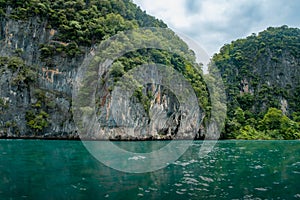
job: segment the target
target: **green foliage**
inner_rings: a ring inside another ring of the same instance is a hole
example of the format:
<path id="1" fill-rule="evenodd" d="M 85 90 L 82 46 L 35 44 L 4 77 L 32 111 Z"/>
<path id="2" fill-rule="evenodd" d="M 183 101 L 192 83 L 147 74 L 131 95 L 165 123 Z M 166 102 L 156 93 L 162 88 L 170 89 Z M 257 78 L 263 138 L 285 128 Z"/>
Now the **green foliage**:
<path id="1" fill-rule="evenodd" d="M 142 87 L 138 87 L 134 92 L 132 96 L 136 98 L 138 101 L 138 102 L 142 104 L 146 114 L 149 116 L 150 106 L 150 99 L 152 98 L 147 95 L 144 95 L 142 91 Z"/>
<path id="2" fill-rule="evenodd" d="M 43 131 L 44 129 L 45 128 L 49 126 L 48 118 L 49 116 L 46 112 L 42 110 L 38 112 L 34 110 L 30 110 L 26 112 L 26 116 L 25 116 L 27 123 L 27 124 L 35 133 L 36 134 Z"/>
<path id="3" fill-rule="evenodd" d="M 247 125 L 240 130 L 240 134 L 236 137 L 237 139 L 252 140 L 270 140 L 273 138 L 271 137 L 263 132 L 264 131 L 257 131 L 256 129 L 249 125 Z"/>
<path id="4" fill-rule="evenodd" d="M 125 74 L 124 65 L 120 62 L 118 61 L 114 63 L 111 69 L 110 74 L 113 78 L 114 76 L 114 81 L 118 81 L 120 76 L 121 77 Z"/>
<path id="5" fill-rule="evenodd" d="M 54 55 L 55 51 L 55 47 L 53 45 L 45 44 L 41 44 L 40 46 L 41 58 L 42 60 L 46 58 L 51 57 Z"/>
<path id="6" fill-rule="evenodd" d="M 17 48 L 19 49 L 17 49 L 13 52 L 17 55 L 15 56 L 21 57 L 22 53 L 23 53 L 23 49 Z"/>
<path id="7" fill-rule="evenodd" d="M 297 138 L 297 130 L 295 121 L 299 121 L 298 113 L 300 110 L 300 86 L 300 75 L 298 71 L 300 55 L 300 29 L 296 28 L 290 28 L 286 26 L 276 28 L 271 27 L 257 35 L 253 34 L 244 39 L 239 39 L 223 46 L 218 54 L 213 55 L 212 61 L 220 71 L 221 75 L 223 79 L 227 95 L 227 102 L 228 113 L 224 133 L 225 138 L 236 138 L 238 134 L 247 130 L 257 133 L 262 138 L 266 138 L 260 132 L 274 139 L 288 139 Z M 244 120 L 241 121 L 241 116 L 237 116 L 236 109 L 239 108 L 244 112 Z M 256 130 L 248 129 L 243 129 L 247 124 Z M 282 109 L 287 116 L 286 116 L 278 109 Z M 284 101 L 288 101 L 285 109 Z M 292 115 L 294 121 L 290 120 Z M 295 61 L 294 65 L 291 60 Z"/>
<path id="8" fill-rule="evenodd" d="M 207 117 L 210 111 L 209 108 L 210 103 L 209 98 L 208 90 L 205 83 L 202 75 L 202 71 L 197 71 L 194 66 L 202 68 L 200 66 L 196 66 L 199 64 L 194 63 L 195 58 L 191 56 L 187 56 L 189 60 L 185 59 L 181 56 L 176 54 L 171 54 L 167 51 L 154 49 L 141 49 L 136 52 L 133 52 L 126 54 L 118 59 L 119 60 L 115 63 L 110 71 L 110 75 L 115 78 L 113 79 L 117 82 L 122 75 L 130 70 L 143 64 L 150 63 L 155 63 L 164 65 L 171 66 L 177 71 L 180 72 L 191 85 L 194 90 L 197 97 L 200 107 L 207 112 Z M 144 107 L 147 107 L 149 100 L 144 99 L 143 102 Z M 184 52 L 188 52 L 188 49 L 185 49 Z M 147 94 L 144 94 L 145 98 L 147 97 Z M 173 40 L 178 40 L 177 38 Z M 141 97 L 137 99 L 142 99 Z"/>
<path id="9" fill-rule="evenodd" d="M 40 54 L 40 59 L 50 68 L 54 66 L 53 60 L 58 57 L 71 58 L 83 57 L 83 53 L 88 53 L 88 49 L 92 49 L 104 40 L 122 31 L 131 30 L 140 27 L 158 27 L 167 28 L 166 24 L 147 14 L 129 0 L 120 1 L 118 0 L 57 0 L 53 1 L 47 0 L 8 0 L 0 3 L 0 16 L 17 20 L 25 21 L 33 17 L 39 20 L 46 23 L 47 30 L 52 36 L 50 41 L 45 44 L 40 44 L 39 48 Z M 172 67 L 183 75 L 192 86 L 198 98 L 199 105 L 206 111 L 209 112 L 210 105 L 208 91 L 202 75 L 201 66 L 195 62 L 195 55 L 181 39 L 173 32 L 169 30 L 168 36 L 173 42 L 166 41 L 166 36 L 162 34 L 149 31 L 146 37 L 138 35 L 131 36 L 142 44 L 147 43 L 147 39 L 160 38 L 163 49 L 170 49 L 170 52 L 157 49 L 149 49 L 148 45 L 141 49 L 127 54 L 115 61 L 107 77 L 102 77 L 102 84 L 106 84 L 109 93 L 111 92 L 116 82 L 128 71 L 140 65 L 148 63 L 158 63 Z M 44 91 L 40 90 L 35 95 L 37 102 L 31 105 L 31 109 L 26 114 L 27 125 L 37 133 L 40 132 L 49 125 L 47 111 L 51 108 L 55 109 L 55 103 L 49 100 L 45 95 Z M 12 71 L 17 74 L 14 80 L 16 84 L 27 81 L 28 83 L 37 79 L 37 71 L 30 67 L 26 66 L 22 60 L 16 56 L 8 60 L 0 59 L 0 66 L 3 62 Z M 137 99 L 144 107 L 146 113 L 149 113 L 151 95 L 142 93 L 145 92 L 138 88 L 134 95 Z M 117 48 L 121 50 L 126 48 L 125 41 L 119 43 Z M 24 53 L 16 49 L 15 54 L 20 57 Z M 115 53 L 116 49 L 110 49 L 105 53 L 110 54 Z M 114 84 L 108 84 L 106 78 L 113 79 Z M 10 12 L 6 12 L 7 8 L 12 8 Z M 131 42 L 133 38 L 124 38 Z M 194 65 L 200 69 L 199 71 L 195 70 Z M 90 91 L 86 89 L 86 93 L 88 96 Z M 172 52 L 173 49 L 178 49 L 177 52 Z M 93 76 L 96 74 L 89 74 Z"/>
<path id="10" fill-rule="evenodd" d="M 18 57 L 11 57 L 8 59 L 7 66 L 13 73 L 15 72 L 19 69 L 23 67 L 24 63 L 22 59 Z"/>
<path id="11" fill-rule="evenodd" d="M 283 119 L 283 113 L 279 110 L 275 108 L 270 108 L 267 113 L 266 113 L 264 117 L 260 122 L 260 129 L 263 130 L 275 130 L 280 128 L 282 117 Z"/>
<path id="12" fill-rule="evenodd" d="M 239 130 L 236 130 L 235 134 L 235 138 L 240 139 L 245 139 L 249 140 L 254 139 L 264 139 L 262 140 L 271 139 L 285 139 L 283 140 L 300 139 L 300 128 L 298 123 L 290 119 L 279 110 L 275 108 L 269 108 L 268 112 L 264 115 L 263 119 L 259 121 L 256 125 L 253 122 L 256 120 L 252 118 L 252 122 L 247 121 L 245 126 L 238 126 Z"/>
<path id="13" fill-rule="evenodd" d="M 56 94 L 52 94 L 50 93 L 54 91 L 50 91 L 44 90 L 37 88 L 35 88 L 34 91 L 34 96 L 36 99 L 37 100 L 36 103 L 32 104 L 32 108 L 39 109 L 45 109 L 46 111 L 51 110 L 53 110 L 57 108 L 57 103 L 56 105 L 55 98 Z"/>
<path id="14" fill-rule="evenodd" d="M 235 110 L 234 114 L 235 118 L 236 118 L 238 123 L 243 124 L 245 123 L 245 116 L 244 111 L 240 108 L 239 107 Z"/>
<path id="15" fill-rule="evenodd" d="M 299 124 L 290 119 L 286 116 L 279 110 L 274 108 L 270 108 L 264 117 L 261 121 L 259 127 L 262 130 L 268 130 L 273 138 L 278 139 L 295 139 L 299 138 L 300 129 L 299 128 Z M 276 133 L 278 134 L 274 134 L 274 132 Z"/>
<path id="16" fill-rule="evenodd" d="M 37 80 L 37 73 L 35 69 L 31 66 L 26 65 L 22 59 L 18 57 L 0 57 L 0 66 L 4 67 L 1 69 L 9 70 L 13 73 L 12 84 L 14 85 L 18 85 L 21 83 L 26 83 L 24 84 L 33 83 Z"/>
<path id="17" fill-rule="evenodd" d="M 53 40 L 59 42 L 48 44 L 42 44 L 40 48 L 41 55 L 41 59 L 46 62 L 48 66 L 52 65 L 50 61 L 53 56 L 58 55 L 73 57 L 83 55 L 84 51 L 83 45 L 89 47 L 100 42 L 104 39 L 109 37 L 121 31 L 133 29 L 140 26 L 155 27 L 167 27 L 164 23 L 147 14 L 129 0 L 122 1 L 116 0 L 92 0 L 88 1 L 82 0 L 57 0 L 53 1 L 47 0 L 19 0 L 17 1 L 11 0 L 0 3 L 0 16 L 3 16 L 17 20 L 27 20 L 32 17 L 38 17 L 47 22 L 47 28 L 57 30 L 57 34 L 55 34 Z M 5 14 L 8 7 L 13 8 L 9 15 Z M 17 54 L 22 53 L 18 51 Z"/>
<path id="18" fill-rule="evenodd" d="M 57 0 L 53 1 L 47 0 L 38 0 L 20 1 L 9 0 L 0 4 L 0 15 L 6 15 L 5 12 L 8 6 L 13 9 L 9 16 L 5 16 L 18 20 L 26 20 L 31 17 L 39 16 L 41 18 L 46 18 L 48 23 L 47 27 L 55 29 L 59 31 L 59 34 L 55 36 L 57 40 L 62 41 L 67 43 L 72 41 L 79 45 L 89 46 L 99 42 L 105 38 L 115 34 L 119 31 L 128 30 L 139 26 L 156 27 L 167 27 L 164 23 L 147 14 L 129 0 L 122 1 L 116 0 L 92 0 L 88 1 L 82 0 Z"/>
<path id="19" fill-rule="evenodd" d="M 253 95 L 249 93 L 245 93 L 237 96 L 237 100 L 239 104 L 243 110 L 251 110 L 252 107 L 254 103 L 254 95 Z"/>
<path id="20" fill-rule="evenodd" d="M 2 114 L 6 111 L 5 110 L 9 108 L 9 103 L 4 100 L 4 99 L 0 97 L 0 114 Z"/>
<path id="21" fill-rule="evenodd" d="M 53 111 L 57 111 L 57 106 L 55 100 L 56 96 L 54 91 L 49 91 L 37 88 L 34 88 L 32 97 L 35 101 L 35 102 L 31 104 L 29 109 L 26 112 L 25 118 L 26 120 L 27 125 L 36 135 L 39 134 L 43 133 L 44 129 L 50 126 L 50 115 Z"/>

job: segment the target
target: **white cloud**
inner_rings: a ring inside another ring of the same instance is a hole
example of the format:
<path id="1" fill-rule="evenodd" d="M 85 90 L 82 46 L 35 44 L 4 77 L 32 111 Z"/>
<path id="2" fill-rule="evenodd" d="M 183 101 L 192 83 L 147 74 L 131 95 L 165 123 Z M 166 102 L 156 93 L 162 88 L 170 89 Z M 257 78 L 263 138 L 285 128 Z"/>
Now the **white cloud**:
<path id="1" fill-rule="evenodd" d="M 134 2 L 140 6 L 144 10 L 167 23 L 169 27 L 179 31 L 187 35 L 200 44 L 208 53 L 210 55 L 217 52 L 222 45 L 238 38 L 244 37 L 254 32 L 258 32 L 263 30 L 270 26 L 280 26 L 284 24 L 299 27 L 300 25 L 300 15 L 298 14 L 300 9 L 300 2 L 295 0 L 250 0 L 252 1 L 246 0 L 134 0 Z"/>
<path id="2" fill-rule="evenodd" d="M 135 0 L 134 2 L 141 6 L 141 8 L 147 11 L 147 13 L 151 14 L 160 19 L 164 20 L 171 25 L 178 28 L 184 28 L 190 26 L 187 24 L 191 21 L 188 19 L 187 21 L 187 18 L 184 7 L 184 4 L 186 0 L 176 0 L 175 4 L 173 0 L 165 0 L 161 1 L 157 0 L 151 1 L 153 0 Z"/>

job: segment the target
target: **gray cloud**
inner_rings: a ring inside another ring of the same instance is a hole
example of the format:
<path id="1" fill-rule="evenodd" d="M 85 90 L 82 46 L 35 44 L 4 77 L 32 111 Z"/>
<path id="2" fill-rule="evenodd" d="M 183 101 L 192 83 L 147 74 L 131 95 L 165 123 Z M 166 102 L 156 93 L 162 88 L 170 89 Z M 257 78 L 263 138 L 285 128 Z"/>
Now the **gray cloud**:
<path id="1" fill-rule="evenodd" d="M 217 52 L 220 48 L 223 45 L 239 38 L 248 36 L 252 33 L 260 32 L 270 26 L 277 26 L 286 25 L 294 27 L 300 27 L 300 16 L 299 12 L 300 8 L 300 1 L 296 0 L 210 0 L 165 0 L 163 5 L 160 0 L 133 0 L 149 13 L 163 20 L 171 27 L 189 36 L 199 43 L 211 55 Z M 162 12 L 159 10 L 164 10 L 168 12 Z"/>
<path id="2" fill-rule="evenodd" d="M 187 15 L 189 15 L 193 14 L 198 13 L 201 8 L 200 3 L 202 1 L 196 0 L 186 0 L 185 5 L 185 13 L 186 11 Z"/>

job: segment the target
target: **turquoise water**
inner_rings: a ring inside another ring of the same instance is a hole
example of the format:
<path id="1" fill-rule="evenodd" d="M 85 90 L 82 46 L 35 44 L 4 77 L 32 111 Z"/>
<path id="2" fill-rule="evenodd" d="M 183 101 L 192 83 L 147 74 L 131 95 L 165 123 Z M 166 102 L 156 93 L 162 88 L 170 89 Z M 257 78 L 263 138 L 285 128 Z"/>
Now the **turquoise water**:
<path id="1" fill-rule="evenodd" d="M 28 140 L 0 140 L 0 199 L 173 199 L 295 199 L 300 198 L 300 141 L 219 141 L 212 152 L 204 158 L 199 158 L 198 153 L 202 142 L 195 142 L 181 158 L 164 169 L 149 173 L 136 174 L 119 172 L 103 165 L 88 152 L 80 141 L 50 141 Z M 157 141 L 155 142 L 116 142 L 115 144 L 127 150 L 144 152 L 164 146 L 167 142 Z"/>

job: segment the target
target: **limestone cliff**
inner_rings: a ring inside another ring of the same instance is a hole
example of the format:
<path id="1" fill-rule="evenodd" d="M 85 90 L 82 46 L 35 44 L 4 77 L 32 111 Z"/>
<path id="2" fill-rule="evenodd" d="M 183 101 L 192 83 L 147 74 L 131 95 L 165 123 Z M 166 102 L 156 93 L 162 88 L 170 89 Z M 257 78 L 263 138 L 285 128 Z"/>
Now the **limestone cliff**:
<path id="1" fill-rule="evenodd" d="M 268 29 L 257 34 L 253 34 L 244 39 L 235 40 L 230 44 L 225 45 L 221 48 L 220 53 L 214 55 L 213 60 L 214 64 L 219 68 L 226 88 L 228 107 L 228 114 L 226 128 L 224 132 L 224 137 L 231 138 L 235 138 L 243 132 L 249 132 L 249 126 L 264 133 L 264 139 L 294 139 L 298 138 L 299 127 L 295 125 L 299 122 L 300 100 L 299 96 L 300 82 L 300 30 L 297 28 L 290 28 L 286 26 L 280 27 L 269 27 Z M 269 119 L 272 113 L 272 109 L 278 109 L 280 114 L 281 120 L 273 118 Z M 278 124 L 280 130 L 273 130 L 270 124 Z"/>
<path id="2" fill-rule="evenodd" d="M 46 29 L 46 22 L 40 22 L 38 18 L 32 18 L 27 21 L 18 21 L 11 19 L 1 18 L 1 46 L 0 50 L 1 58 L 1 84 L 0 95 L 2 100 L 1 127 L 1 135 L 15 136 L 19 136 L 27 134 L 39 134 L 42 130 L 44 135 L 58 135 L 71 134 L 71 138 L 76 135 L 76 128 L 72 119 L 71 106 L 72 82 L 76 75 L 76 69 L 85 56 L 74 58 L 66 58 L 59 56 L 53 58 L 52 63 L 53 67 L 49 67 L 45 62 L 41 60 L 40 44 L 49 44 L 54 43 L 53 38 L 56 30 L 50 29 Z M 37 124 L 40 119 L 35 119 L 41 112 L 42 111 L 47 112 L 46 120 L 48 125 L 36 124 L 36 133 L 28 126 L 29 121 L 34 120 Z M 32 73 L 27 75 L 33 80 L 27 80 L 26 76 L 30 68 Z M 34 119 L 27 119 L 31 111 Z M 14 63 L 15 61 L 16 69 L 12 69 Z"/>
<path id="3" fill-rule="evenodd" d="M 0 137 L 7 137 L 75 138 L 79 137 L 78 128 L 73 119 L 72 95 L 76 78 L 81 76 L 79 68 L 86 61 L 93 57 L 98 44 L 103 40 L 122 31 L 144 26 L 161 27 L 167 27 L 164 23 L 144 13 L 130 1 L 66 1 L 63 6 L 61 1 L 57 0 L 53 2 L 43 1 L 32 1 L 22 4 L 16 4 L 10 1 L 0 3 L 0 78 Z M 159 85 L 152 84 L 148 85 L 142 90 L 137 90 L 127 103 L 130 106 L 114 119 L 110 118 L 113 107 L 111 88 L 115 84 L 105 84 L 100 87 L 98 107 L 98 123 L 109 129 L 88 137 L 100 139 L 129 139 L 174 138 L 178 132 L 183 133 L 191 129 L 196 130 L 200 127 L 184 127 L 188 120 L 184 117 L 178 100 L 170 90 Z M 180 39 L 176 39 L 189 59 L 181 59 L 176 55 L 171 56 L 163 51 L 150 51 L 146 49 L 124 56 L 119 60 L 125 68 L 149 62 L 155 62 L 159 60 L 161 64 L 168 64 L 183 72 L 193 84 L 197 80 L 198 85 L 194 84 L 194 88 L 204 88 L 199 94 L 200 104 L 207 104 L 207 92 L 201 76 L 195 77 L 194 71 L 186 70 L 187 63 L 193 63 L 195 59 L 193 54 Z M 132 124 L 137 128 L 132 132 L 119 129 L 122 123 Z M 104 76 L 106 80 L 119 78 L 115 76 L 108 76 L 105 71 L 99 76 Z M 203 116 L 204 109 L 200 108 L 198 122 Z M 187 138 L 183 134 L 180 138 Z"/>

